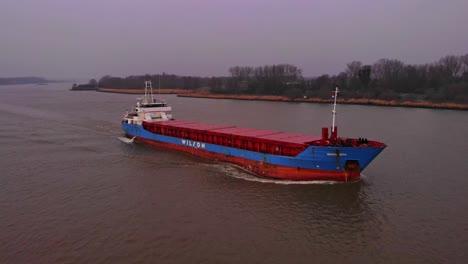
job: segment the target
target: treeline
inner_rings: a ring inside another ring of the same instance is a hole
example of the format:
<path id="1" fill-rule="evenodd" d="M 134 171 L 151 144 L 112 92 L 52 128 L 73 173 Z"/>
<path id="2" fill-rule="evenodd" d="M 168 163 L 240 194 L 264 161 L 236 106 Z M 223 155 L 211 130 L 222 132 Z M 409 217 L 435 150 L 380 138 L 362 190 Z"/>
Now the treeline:
<path id="1" fill-rule="evenodd" d="M 125 78 L 115 77 L 107 75 L 101 78 L 98 82 L 99 87 L 107 88 L 124 89 L 144 89 L 144 81 L 152 81 L 153 88 L 158 88 L 159 86 L 164 89 L 188 89 L 193 90 L 198 89 L 202 87 L 210 87 L 210 82 L 212 78 L 204 77 L 181 76 L 170 74 L 162 73 L 164 74 L 149 75 L 133 76 L 129 76 Z"/>
<path id="2" fill-rule="evenodd" d="M 339 87 L 342 98 L 364 98 L 390 100 L 445 102 L 468 103 L 468 54 L 461 56 L 446 56 L 435 62 L 424 64 L 405 64 L 399 60 L 389 59 L 381 59 L 372 64 L 366 65 L 359 61 L 354 61 L 347 64 L 344 71 L 335 75 L 323 75 L 312 78 L 303 77 L 301 69 L 291 64 L 266 65 L 258 67 L 244 66 L 236 66 L 229 68 L 229 77 L 204 77 L 182 76 L 167 74 L 132 76 L 124 78 L 105 76 L 98 81 L 99 87 L 130 89 L 142 89 L 145 80 L 151 80 L 156 89 L 160 81 L 161 88 L 174 89 L 187 89 L 194 90 L 201 89 L 212 93 L 258 95 L 282 95 L 291 98 L 318 98 L 329 99 L 335 86 Z"/>
<path id="3" fill-rule="evenodd" d="M 237 66 L 229 68 L 230 76 L 223 85 L 212 87 L 212 92 L 231 94 L 254 94 L 283 95 L 293 98 L 307 97 L 330 98 L 331 90 L 336 86 L 340 88 L 342 98 L 367 98 L 389 100 L 408 100 L 412 101 L 423 100 L 434 102 L 447 102 L 468 103 L 468 54 L 463 56 L 446 56 L 434 63 L 414 65 L 405 64 L 399 60 L 381 59 L 371 65 L 365 65 L 361 62 L 355 61 L 348 63 L 344 71 L 336 75 L 323 75 L 313 78 L 304 78 L 301 73 L 302 71 L 294 65 L 284 64 L 259 67 L 241 67 Z"/>
<path id="4" fill-rule="evenodd" d="M 304 79 L 302 76 L 302 70 L 295 66 L 290 64 L 280 64 L 276 65 L 269 65 L 258 67 L 243 67 L 237 66 L 229 68 L 230 78 L 226 79 L 224 83 L 212 81 L 217 85 L 211 87 L 211 91 L 215 93 L 246 94 L 256 94 L 279 95 L 288 94 L 292 89 L 304 86 Z"/>

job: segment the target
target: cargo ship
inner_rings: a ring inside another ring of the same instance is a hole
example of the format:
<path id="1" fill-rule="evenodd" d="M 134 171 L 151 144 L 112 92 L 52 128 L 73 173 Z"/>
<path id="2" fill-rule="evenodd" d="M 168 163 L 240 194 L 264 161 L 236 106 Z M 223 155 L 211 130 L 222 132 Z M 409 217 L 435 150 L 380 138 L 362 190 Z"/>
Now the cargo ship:
<path id="1" fill-rule="evenodd" d="M 348 138 L 338 137 L 338 132 L 335 124 L 336 108 L 336 101 L 339 91 L 337 87 L 333 93 L 334 101 L 332 115 L 332 128 L 322 127 L 321 136 L 316 136 L 276 131 L 247 128 L 233 126 L 190 121 L 176 120 L 172 118 L 172 107 L 164 101 L 154 97 L 151 82 L 147 81 L 145 85 L 145 95 L 137 102 L 136 106 L 126 113 L 122 121 L 122 127 L 127 136 L 140 142 L 155 146 L 184 152 L 212 160 L 236 165 L 258 176 L 278 179 L 298 181 L 352 181 L 360 178 L 361 173 L 380 152 L 387 146 L 383 143 L 362 138 Z"/>

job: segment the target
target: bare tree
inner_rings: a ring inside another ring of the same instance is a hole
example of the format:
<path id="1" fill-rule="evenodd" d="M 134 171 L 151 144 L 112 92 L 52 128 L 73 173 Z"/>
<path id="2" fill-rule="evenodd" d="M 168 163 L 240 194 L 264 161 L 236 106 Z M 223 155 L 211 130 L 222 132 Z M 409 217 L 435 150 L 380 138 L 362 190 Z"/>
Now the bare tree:
<path id="1" fill-rule="evenodd" d="M 439 60 L 439 64 L 443 67 L 444 71 L 444 75 L 445 74 L 447 78 L 452 79 L 456 77 L 461 75 L 461 71 L 462 65 L 461 57 L 453 56 L 454 55 L 449 55 L 444 57 Z"/>
<path id="2" fill-rule="evenodd" d="M 466 54 L 462 56 L 461 55 L 460 60 L 462 65 L 461 68 L 462 66 L 461 72 L 462 70 L 462 74 L 468 74 L 468 54 Z"/>
<path id="3" fill-rule="evenodd" d="M 358 74 L 359 79 L 364 86 L 367 87 L 370 81 L 371 72 L 372 68 L 370 65 L 364 65 L 359 69 Z"/>
<path id="4" fill-rule="evenodd" d="M 346 65 L 347 67 L 346 72 L 348 76 L 348 77 L 352 78 L 357 79 L 359 74 L 359 70 L 360 70 L 363 64 L 359 61 L 352 61 Z"/>

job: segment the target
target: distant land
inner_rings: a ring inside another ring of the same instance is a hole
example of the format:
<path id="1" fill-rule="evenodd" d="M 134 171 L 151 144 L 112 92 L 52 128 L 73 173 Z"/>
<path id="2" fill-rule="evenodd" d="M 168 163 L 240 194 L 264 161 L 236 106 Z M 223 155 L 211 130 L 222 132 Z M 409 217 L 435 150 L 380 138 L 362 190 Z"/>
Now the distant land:
<path id="1" fill-rule="evenodd" d="M 123 77 L 104 76 L 96 82 L 98 87 L 117 89 L 142 89 L 144 81 L 150 80 L 155 88 L 191 90 L 204 93 L 228 96 L 283 96 L 292 100 L 308 98 L 318 98 L 326 100 L 331 98 L 331 92 L 336 87 L 340 88 L 339 99 L 353 99 L 393 101 L 398 102 L 411 102 L 468 104 L 468 54 L 464 55 L 447 55 L 434 62 L 422 64 L 407 64 L 395 59 L 380 59 L 372 64 L 364 64 L 359 61 L 353 61 L 345 65 L 344 70 L 338 74 L 334 75 L 325 74 L 314 77 L 304 77 L 299 67 L 289 64 L 278 64 L 258 66 L 233 66 L 228 69 L 229 76 L 202 77 L 198 76 L 181 76 L 172 74 L 138 75 Z"/>
<path id="2" fill-rule="evenodd" d="M 10 78 L 0 78 L 0 85 L 9 85 L 28 84 L 45 84 L 53 82 L 57 82 L 56 81 L 48 80 L 44 78 L 40 77 L 14 77 Z"/>
<path id="3" fill-rule="evenodd" d="M 82 85 L 80 90 L 95 88 L 100 92 L 142 93 L 143 81 L 152 81 L 154 88 L 178 94 L 178 96 L 211 98 L 216 99 L 269 100 L 295 102 L 328 103 L 332 97 L 332 92 L 337 86 L 339 90 L 340 103 L 371 105 L 468 110 L 468 54 L 463 55 L 447 55 L 434 62 L 422 64 L 406 64 L 398 60 L 382 58 L 371 64 L 364 64 L 359 61 L 353 61 L 345 65 L 345 70 L 336 75 L 323 74 L 315 77 L 303 77 L 301 68 L 290 64 L 278 64 L 258 66 L 230 66 L 228 76 L 214 76 L 210 77 L 190 76 L 181 76 L 172 74 L 138 75 L 123 77 L 104 76 L 97 81 L 93 79 L 86 85 Z"/>
<path id="4" fill-rule="evenodd" d="M 84 91 L 95 90 L 97 89 L 97 85 L 93 84 L 76 84 L 76 83 L 72 86 L 71 90 L 76 91 Z"/>

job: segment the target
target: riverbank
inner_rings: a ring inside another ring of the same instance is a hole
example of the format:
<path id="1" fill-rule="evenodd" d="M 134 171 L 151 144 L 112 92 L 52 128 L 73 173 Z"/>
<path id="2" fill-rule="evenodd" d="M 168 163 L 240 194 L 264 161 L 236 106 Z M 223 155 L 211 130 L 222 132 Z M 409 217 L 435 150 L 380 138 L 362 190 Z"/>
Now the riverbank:
<path id="1" fill-rule="evenodd" d="M 96 91 L 103 92 L 114 93 L 135 94 L 143 94 L 145 93 L 144 89 L 124 89 L 108 88 L 104 88 L 100 87 L 96 89 Z M 153 92 L 155 93 L 166 94 L 180 94 L 193 93 L 193 91 L 192 90 L 174 89 L 161 89 L 153 88 Z"/>
<path id="2" fill-rule="evenodd" d="M 244 95 L 222 94 L 215 94 L 195 92 L 193 90 L 175 89 L 153 89 L 153 92 L 164 94 L 176 94 L 180 97 L 206 98 L 211 99 L 221 99 L 244 100 L 276 101 L 287 102 L 325 103 L 323 104 L 328 104 L 334 101 L 330 99 L 312 98 L 302 98 L 292 99 L 284 96 L 264 95 Z M 446 103 L 436 103 L 424 101 L 399 101 L 393 100 L 389 101 L 376 99 L 338 99 L 338 103 L 343 104 L 366 105 L 382 106 L 401 107 L 423 108 L 434 109 L 463 110 L 468 110 L 468 104 Z M 96 91 L 112 93 L 135 94 L 144 94 L 144 89 L 127 89 L 105 88 L 96 88 Z"/>
<path id="3" fill-rule="evenodd" d="M 464 110 L 468 110 L 468 104 L 444 103 L 435 103 L 423 101 L 394 101 L 396 100 L 389 101 L 374 99 L 338 99 L 337 101 L 341 104 L 369 105 L 380 106 L 405 107 L 439 109 Z M 245 100 L 277 101 L 288 102 L 296 102 L 319 103 L 326 103 L 328 104 L 334 102 L 330 98 L 329 100 L 318 98 L 303 98 L 293 99 L 283 96 L 254 95 L 236 95 L 216 94 L 186 92 L 186 93 L 176 95 L 182 97 L 207 98 L 212 99 L 222 99 Z"/>

